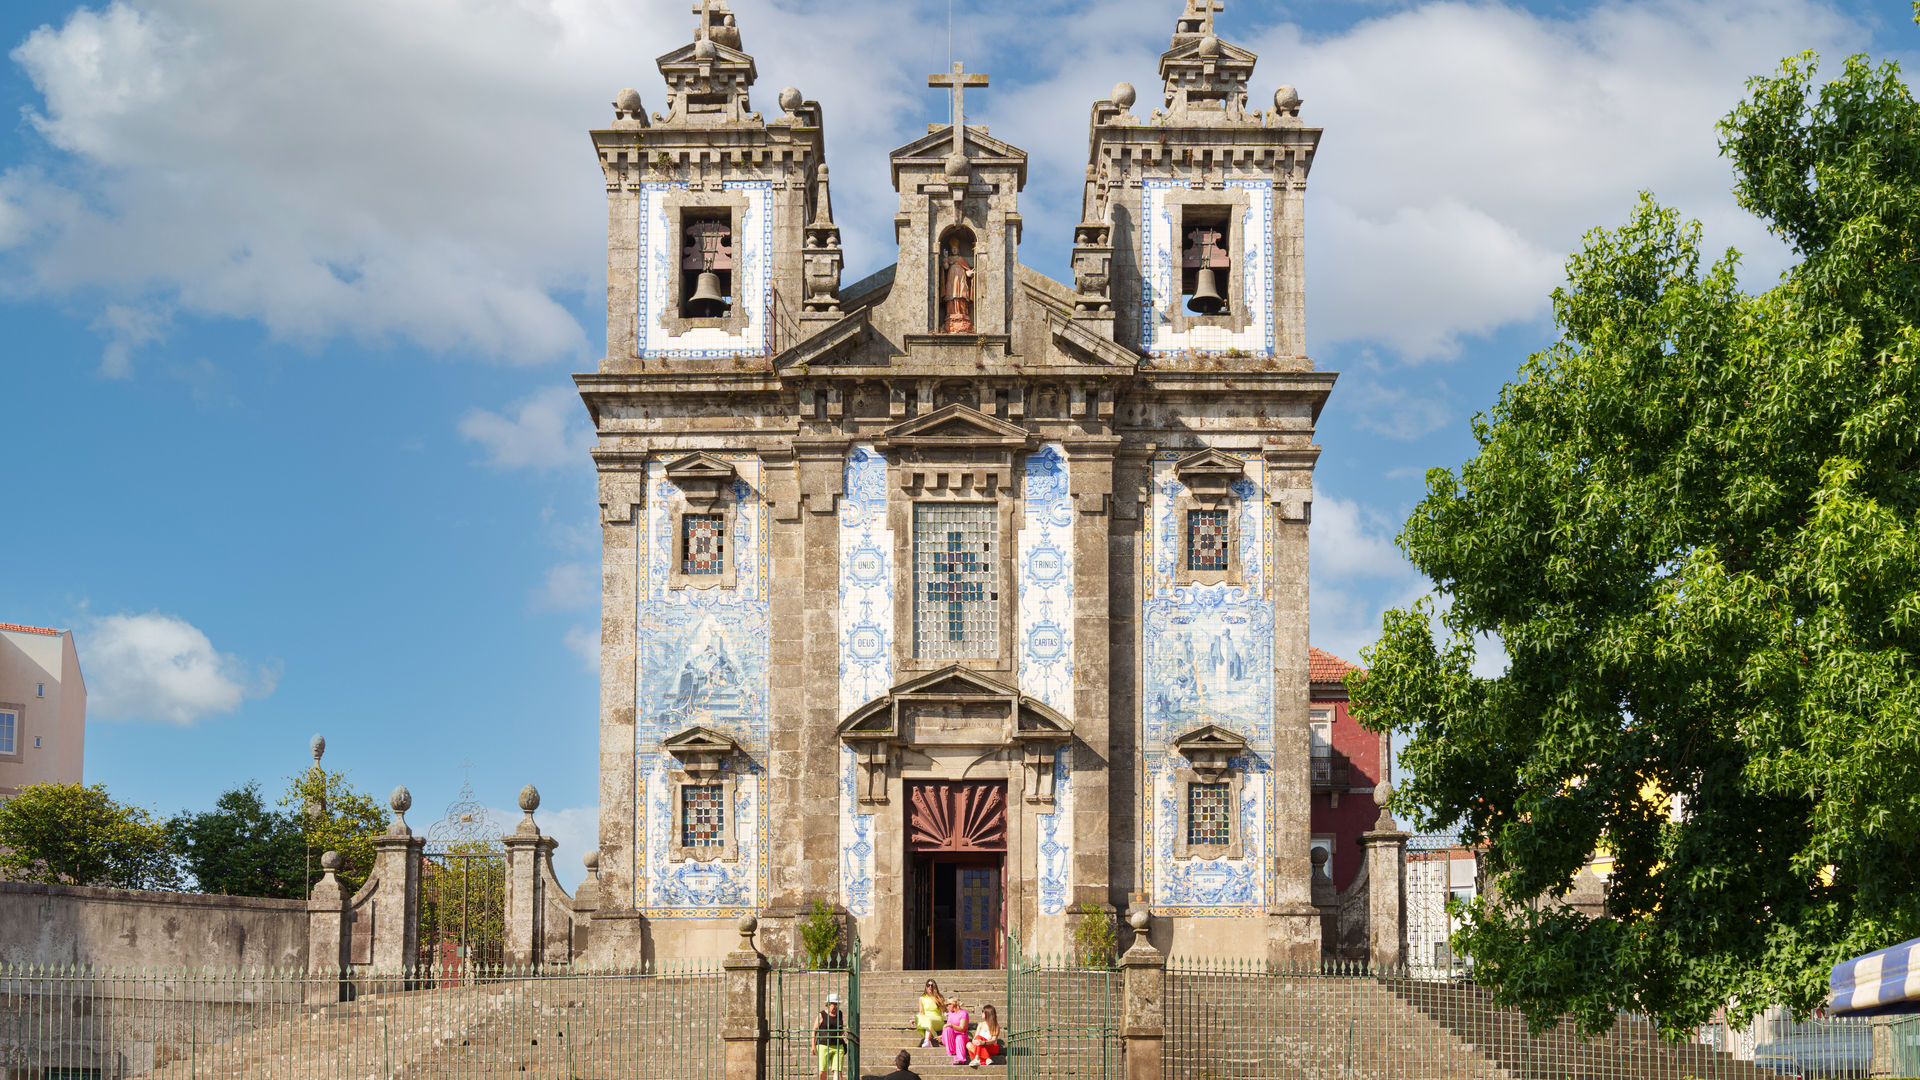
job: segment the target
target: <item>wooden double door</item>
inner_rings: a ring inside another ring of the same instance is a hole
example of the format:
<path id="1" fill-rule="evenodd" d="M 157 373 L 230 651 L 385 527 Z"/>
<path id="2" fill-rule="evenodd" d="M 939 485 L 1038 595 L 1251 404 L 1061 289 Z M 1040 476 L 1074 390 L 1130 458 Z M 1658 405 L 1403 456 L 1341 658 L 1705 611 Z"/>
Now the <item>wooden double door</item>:
<path id="1" fill-rule="evenodd" d="M 908 783 L 907 888 L 905 898 L 905 966 L 916 969 L 985 969 L 999 966 L 1005 925 L 1006 789 L 1004 781 L 913 781 Z"/>

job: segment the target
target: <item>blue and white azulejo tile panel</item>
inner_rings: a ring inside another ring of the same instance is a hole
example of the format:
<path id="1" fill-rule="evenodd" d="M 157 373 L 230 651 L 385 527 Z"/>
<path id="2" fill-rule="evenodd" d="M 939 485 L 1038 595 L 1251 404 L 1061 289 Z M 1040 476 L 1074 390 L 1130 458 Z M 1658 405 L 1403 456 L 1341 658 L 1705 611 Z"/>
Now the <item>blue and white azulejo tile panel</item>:
<path id="1" fill-rule="evenodd" d="M 1018 685 L 1025 695 L 1038 699 L 1069 718 L 1073 718 L 1073 502 L 1068 481 L 1069 467 L 1063 446 L 1048 443 L 1025 459 L 1021 493 L 1025 521 L 1018 538 L 1017 585 L 1018 636 L 1017 641 Z M 1072 826 L 1071 751 L 1057 755 L 1054 812 L 1039 816 L 1040 839 L 1037 872 L 1041 913 L 1060 914 L 1071 894 Z"/>
<path id="2" fill-rule="evenodd" d="M 1236 331 L 1216 326 L 1194 326 L 1183 332 L 1172 331 L 1172 314 L 1180 303 L 1179 262 L 1185 240 L 1176 235 L 1178 222 L 1169 191 L 1189 189 L 1186 180 L 1143 180 L 1142 230 L 1144 275 L 1141 302 L 1141 342 L 1149 355 L 1238 351 L 1257 356 L 1272 356 L 1275 352 L 1275 321 L 1272 280 L 1274 270 L 1272 181 L 1265 179 L 1238 179 L 1226 181 L 1227 188 L 1246 191 L 1247 204 L 1242 216 L 1241 295 L 1250 315 L 1244 328 Z"/>
<path id="3" fill-rule="evenodd" d="M 735 588 L 669 589 L 674 504 L 679 493 L 665 474 L 666 458 L 649 461 L 646 476 L 646 527 L 638 546 L 642 588 L 636 613 L 636 906 L 651 917 L 733 917 L 755 911 L 768 886 L 767 818 L 760 785 L 768 740 L 768 544 L 758 457 L 747 453 L 715 453 L 736 468 L 737 478 L 728 494 L 736 584 Z M 730 827 L 735 830 L 736 859 L 705 863 L 675 861 L 671 831 L 677 824 L 672 798 L 677 761 L 661 749 L 662 740 L 695 725 L 726 733 L 743 748 L 728 764 L 734 784 Z"/>
<path id="4" fill-rule="evenodd" d="M 1230 486 L 1239 532 L 1242 579 L 1237 584 L 1175 585 L 1176 560 L 1184 557 L 1184 527 L 1176 501 L 1187 493 L 1173 468 L 1191 450 L 1157 452 L 1153 465 L 1142 619 L 1143 691 L 1141 733 L 1151 837 L 1143 847 L 1143 877 L 1150 883 L 1155 911 L 1184 916 L 1241 915 L 1262 908 L 1273 887 L 1266 854 L 1271 814 L 1274 692 L 1271 512 L 1265 497 L 1264 462 L 1256 455 L 1247 459 L 1247 475 Z M 1177 771 L 1185 761 L 1170 745 L 1177 736 L 1208 723 L 1235 731 L 1249 740 L 1251 754 L 1233 764 L 1242 777 L 1239 813 L 1242 859 L 1175 859 L 1176 833 L 1182 822 Z"/>
<path id="5" fill-rule="evenodd" d="M 688 189 L 686 182 L 652 182 L 641 185 L 637 243 L 641 258 L 637 289 L 637 346 L 642 357 L 685 358 L 725 358 L 740 354 L 762 354 L 768 351 L 770 321 L 772 220 L 768 199 L 772 181 L 727 181 L 723 190 L 744 193 L 748 204 L 734 232 L 733 302 L 746 308 L 747 322 L 741 333 L 731 334 L 717 328 L 695 328 L 673 336 L 661 322 L 671 301 L 673 277 L 680 272 L 681 241 L 667 206 L 668 194 Z"/>
<path id="6" fill-rule="evenodd" d="M 871 444 L 852 446 L 845 466 L 843 494 L 839 504 L 840 546 L 840 706 L 842 717 L 890 691 L 893 683 L 895 557 L 887 515 L 887 462 Z M 858 813 L 854 752 L 842 746 L 840 815 L 842 903 L 856 916 L 870 915 L 873 901 L 873 815 Z"/>

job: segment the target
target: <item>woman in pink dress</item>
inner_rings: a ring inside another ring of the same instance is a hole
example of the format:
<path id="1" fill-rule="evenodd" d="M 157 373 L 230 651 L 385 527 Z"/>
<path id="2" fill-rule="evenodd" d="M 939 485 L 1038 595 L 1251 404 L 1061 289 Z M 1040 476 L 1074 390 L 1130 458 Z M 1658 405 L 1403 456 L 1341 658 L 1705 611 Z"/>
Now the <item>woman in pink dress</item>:
<path id="1" fill-rule="evenodd" d="M 946 1024 L 943 1030 L 943 1044 L 953 1064 L 960 1065 L 966 1064 L 969 1035 L 968 1027 L 971 1016 L 957 999 L 949 1002 L 946 1017 Z"/>

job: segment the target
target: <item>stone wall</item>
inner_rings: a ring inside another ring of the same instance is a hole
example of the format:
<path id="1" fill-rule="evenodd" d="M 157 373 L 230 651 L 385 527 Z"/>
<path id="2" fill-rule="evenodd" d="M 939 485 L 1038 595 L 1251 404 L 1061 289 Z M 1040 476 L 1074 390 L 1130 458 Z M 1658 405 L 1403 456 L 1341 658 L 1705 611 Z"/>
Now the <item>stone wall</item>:
<path id="1" fill-rule="evenodd" d="M 0 882 L 0 965 L 89 965 L 97 967 L 306 968 L 308 945 L 305 901 Z"/>

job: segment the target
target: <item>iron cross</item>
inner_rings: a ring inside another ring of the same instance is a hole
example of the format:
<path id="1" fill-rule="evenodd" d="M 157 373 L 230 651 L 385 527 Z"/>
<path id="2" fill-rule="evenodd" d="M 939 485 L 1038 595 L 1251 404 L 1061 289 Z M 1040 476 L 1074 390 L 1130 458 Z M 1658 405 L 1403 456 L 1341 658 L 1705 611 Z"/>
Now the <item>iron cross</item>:
<path id="1" fill-rule="evenodd" d="M 951 74 L 930 74 L 929 87 L 947 87 L 951 89 L 954 136 L 954 153 L 964 154 L 965 119 L 964 106 L 964 88 L 970 86 L 986 87 L 990 76 L 982 73 L 963 73 L 963 62 L 953 62 Z"/>

